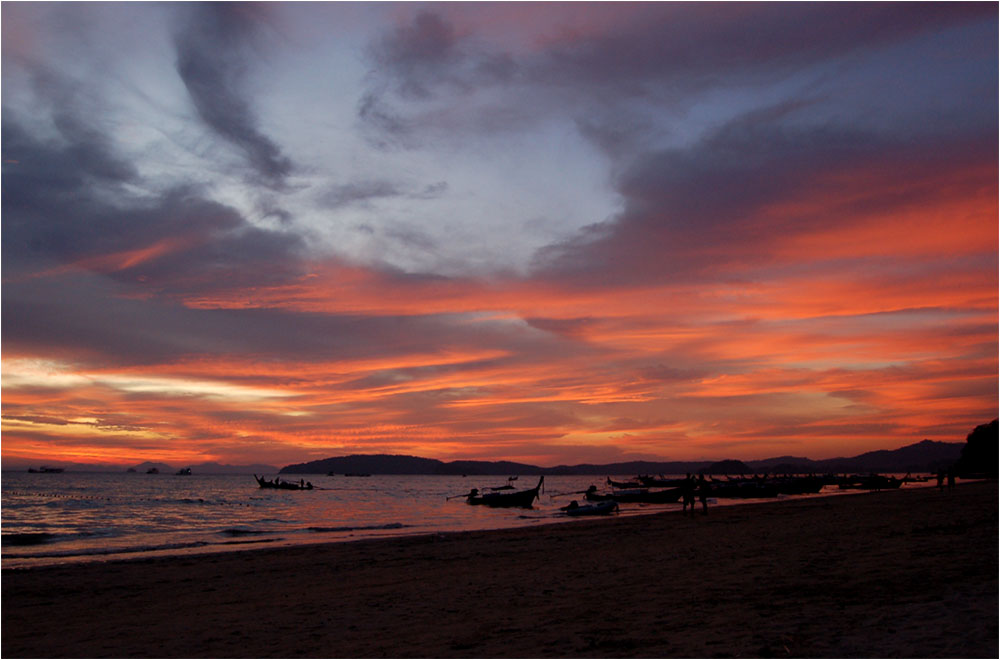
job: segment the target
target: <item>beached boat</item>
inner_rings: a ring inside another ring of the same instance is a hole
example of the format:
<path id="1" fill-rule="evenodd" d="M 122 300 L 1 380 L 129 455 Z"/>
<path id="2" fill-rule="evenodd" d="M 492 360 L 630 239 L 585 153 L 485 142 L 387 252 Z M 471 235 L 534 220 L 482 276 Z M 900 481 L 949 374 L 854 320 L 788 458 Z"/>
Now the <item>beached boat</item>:
<path id="1" fill-rule="evenodd" d="M 311 482 L 300 481 L 299 483 L 283 481 L 276 477 L 274 480 L 267 480 L 254 474 L 254 477 L 260 488 L 265 489 L 300 490 L 311 490 L 314 488 Z"/>
<path id="2" fill-rule="evenodd" d="M 574 499 L 568 506 L 560 508 L 569 516 L 582 516 L 607 515 L 617 511 L 619 507 L 618 503 L 613 500 L 609 500 L 592 504 L 581 505 Z"/>
<path id="3" fill-rule="evenodd" d="M 514 507 L 531 508 L 534 501 L 538 496 L 544 481 L 543 475 L 534 488 L 521 491 L 502 491 L 479 494 L 478 489 L 473 488 L 466 497 L 467 504 L 478 505 L 484 505 L 492 507 Z"/>

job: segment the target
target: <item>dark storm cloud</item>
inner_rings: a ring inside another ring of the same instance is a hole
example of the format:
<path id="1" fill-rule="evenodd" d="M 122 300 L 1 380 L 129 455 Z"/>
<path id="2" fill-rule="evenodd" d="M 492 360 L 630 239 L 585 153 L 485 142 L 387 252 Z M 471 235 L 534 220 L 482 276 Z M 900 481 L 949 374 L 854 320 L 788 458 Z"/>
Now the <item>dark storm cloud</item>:
<path id="1" fill-rule="evenodd" d="M 177 28 L 174 40 L 177 53 L 177 70 L 200 117 L 215 133 L 244 153 L 260 183 L 276 189 L 284 188 L 293 163 L 282 152 L 279 146 L 258 128 L 251 101 L 246 96 L 242 84 L 249 65 L 259 55 L 258 48 L 261 19 L 259 6 L 240 3 L 201 3 L 185 7 L 187 12 L 181 26 Z"/>

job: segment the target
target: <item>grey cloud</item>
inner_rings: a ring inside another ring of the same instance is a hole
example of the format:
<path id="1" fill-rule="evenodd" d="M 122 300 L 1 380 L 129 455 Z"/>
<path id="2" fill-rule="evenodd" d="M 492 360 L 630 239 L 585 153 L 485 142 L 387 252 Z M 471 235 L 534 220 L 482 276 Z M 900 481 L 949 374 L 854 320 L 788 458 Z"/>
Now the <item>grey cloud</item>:
<path id="1" fill-rule="evenodd" d="M 990 177 L 995 168 L 997 134 L 938 135 L 903 141 L 831 126 L 795 127 L 784 119 L 795 109 L 786 107 L 739 117 L 689 148 L 655 151 L 636 158 L 615 183 L 625 202 L 624 211 L 608 222 L 588 227 L 570 240 L 539 250 L 535 261 L 536 277 L 576 277 L 591 285 L 610 285 L 627 281 L 683 280 L 716 276 L 723 265 L 765 263 L 773 240 L 836 223 L 840 217 L 862 217 L 873 212 L 919 204 L 940 193 L 935 182 L 942 171 L 971 173 L 963 183 L 972 192 L 997 183 Z M 767 215 L 764 211 L 786 202 L 826 199 L 825 205 L 810 205 L 795 215 Z"/>
<path id="2" fill-rule="evenodd" d="M 494 109 L 486 111 L 472 103 L 465 112 L 476 114 L 468 124 L 481 129 L 519 130 L 526 123 L 569 112 L 585 135 L 614 156 L 621 155 L 621 138 L 632 138 L 643 129 L 641 116 L 630 117 L 629 104 L 639 100 L 657 102 L 660 111 L 686 111 L 706 90 L 776 83 L 819 63 L 830 63 L 858 53 L 872 53 L 928 30 L 941 30 L 947 26 L 996 20 L 994 8 L 982 3 L 859 3 L 852 5 L 809 3 L 758 4 L 712 3 L 651 3 L 630 6 L 631 18 L 595 34 L 569 39 L 556 39 L 547 47 L 522 53 L 505 52 L 477 40 L 474 33 L 459 32 L 448 22 L 447 11 L 420 13 L 413 21 L 378 39 L 370 49 L 372 87 L 359 108 L 359 118 L 391 145 L 419 144 L 421 129 L 434 129 L 444 134 L 436 108 L 477 92 L 494 92 Z"/>
<path id="3" fill-rule="evenodd" d="M 447 182 L 441 181 L 416 189 L 406 185 L 396 183 L 386 180 L 363 180 L 345 184 L 332 186 L 320 194 L 319 201 L 323 206 L 332 209 L 336 209 L 357 204 L 363 205 L 372 202 L 385 199 L 402 198 L 416 200 L 426 200 L 438 198 L 444 194 L 448 188 Z"/>
<path id="4" fill-rule="evenodd" d="M 94 263 L 90 268 L 122 281 L 144 281 L 148 293 L 177 295 L 222 285 L 263 285 L 284 282 L 301 274 L 300 258 L 305 247 L 303 239 L 294 233 L 259 228 L 248 222 L 236 210 L 204 198 L 196 188 L 171 190 L 156 197 L 134 198 L 121 192 L 113 199 L 94 185 L 95 180 L 120 183 L 118 176 L 130 180 L 129 168 L 108 166 L 119 162 L 103 151 L 99 138 L 84 130 L 81 134 L 95 141 L 56 146 L 30 136 L 16 120 L 4 118 L 3 131 L 4 180 L 2 241 L 4 277 L 21 276 L 69 263 Z M 131 264 L 124 257 L 115 264 L 95 263 L 95 258 L 149 248 L 163 241 L 175 243 L 174 247 Z"/>
<path id="5" fill-rule="evenodd" d="M 198 356 L 251 355 L 261 359 L 324 361 L 430 353 L 445 345 L 454 349 L 492 347 L 525 360 L 538 353 L 552 354 L 558 350 L 549 339 L 524 333 L 512 333 L 508 323 L 472 322 L 467 317 L 448 315 L 367 317 L 363 316 L 299 312 L 271 309 L 193 309 L 166 299 L 137 299 L 134 286 L 93 275 L 77 275 L 63 278 L 41 278 L 4 283 L 2 338 L 7 351 L 49 355 L 54 359 L 69 354 L 83 368 L 90 363 L 105 368 L 123 365 L 152 364 Z"/>
<path id="6" fill-rule="evenodd" d="M 324 206 L 334 209 L 360 203 L 364 203 L 373 200 L 400 196 L 402 192 L 396 184 L 383 180 L 369 180 L 333 186 L 321 195 L 320 201 Z"/>
<path id="7" fill-rule="evenodd" d="M 242 3 L 208 3 L 193 5 L 191 14 L 177 30 L 174 41 L 177 53 L 177 70 L 200 117 L 215 133 L 242 152 L 251 166 L 258 182 L 275 189 L 284 189 L 286 178 L 292 173 L 292 161 L 282 153 L 279 146 L 260 130 L 249 99 L 245 95 L 241 84 L 249 62 L 259 55 L 257 33 L 259 29 L 253 6 Z"/>

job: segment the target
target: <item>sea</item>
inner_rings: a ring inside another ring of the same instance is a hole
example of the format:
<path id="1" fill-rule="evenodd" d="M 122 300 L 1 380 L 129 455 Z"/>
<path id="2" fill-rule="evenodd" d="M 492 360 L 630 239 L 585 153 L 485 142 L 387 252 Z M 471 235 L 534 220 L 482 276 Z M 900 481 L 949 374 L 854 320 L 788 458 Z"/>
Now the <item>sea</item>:
<path id="1" fill-rule="evenodd" d="M 288 480 L 308 480 L 315 488 L 301 491 L 261 489 L 252 475 L 189 475 L 126 473 L 35 473 L 7 471 L 0 474 L 0 529 L 2 533 L 2 567 L 12 568 L 284 546 L 365 539 L 532 526 L 585 520 L 568 516 L 560 509 L 575 499 L 584 504 L 582 492 L 593 484 L 603 489 L 606 478 L 590 476 L 546 476 L 543 493 L 531 509 L 509 509 L 467 505 L 463 496 L 475 487 L 483 491 L 508 484 L 505 477 L 405 475 L 348 476 L 288 475 Z M 679 504 L 622 504 L 617 515 L 634 516 L 681 509 Z M 510 483 L 520 490 L 535 487 L 538 477 L 522 475 Z M 818 495 L 789 496 L 778 499 L 839 495 L 848 492 L 827 485 Z M 760 500 L 709 500 L 709 506 L 745 504 Z M 614 480 L 628 480 L 626 475 L 610 475 Z M 933 485 L 904 483 L 904 488 Z"/>

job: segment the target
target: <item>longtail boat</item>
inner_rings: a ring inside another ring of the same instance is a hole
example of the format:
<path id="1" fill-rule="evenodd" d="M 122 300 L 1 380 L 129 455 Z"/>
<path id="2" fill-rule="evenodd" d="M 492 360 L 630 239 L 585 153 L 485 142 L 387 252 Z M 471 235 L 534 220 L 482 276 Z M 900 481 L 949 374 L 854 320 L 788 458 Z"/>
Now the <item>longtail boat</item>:
<path id="1" fill-rule="evenodd" d="M 292 482 L 282 481 L 277 477 L 272 481 L 253 475 L 260 488 L 265 489 L 300 490 L 313 490 L 313 485 L 309 482 L 302 482 L 298 483 Z"/>
<path id="2" fill-rule="evenodd" d="M 686 480 L 682 478 L 669 479 L 661 477 L 654 477 L 647 475 L 640 475 L 637 477 L 643 487 L 654 487 L 669 488 L 680 487 L 684 485 Z"/>
<path id="3" fill-rule="evenodd" d="M 518 491 L 499 491 L 480 494 L 478 489 L 473 488 L 466 497 L 467 504 L 478 505 L 484 505 L 492 507 L 514 507 L 531 508 L 534 501 L 538 496 L 544 481 L 544 475 L 533 489 Z"/>
<path id="4" fill-rule="evenodd" d="M 645 488 L 614 490 L 609 493 L 598 493 L 596 486 L 591 486 L 585 493 L 585 499 L 592 502 L 614 501 L 620 503 L 674 503 L 680 499 L 682 492 L 681 488 L 661 490 L 650 490 Z"/>
<path id="5" fill-rule="evenodd" d="M 642 488 L 644 484 L 637 481 L 619 482 L 611 479 L 608 476 L 606 480 L 608 485 L 614 488 L 619 489 L 633 489 Z"/>

